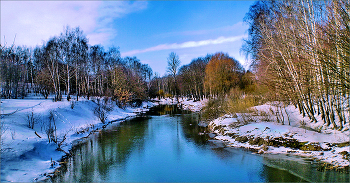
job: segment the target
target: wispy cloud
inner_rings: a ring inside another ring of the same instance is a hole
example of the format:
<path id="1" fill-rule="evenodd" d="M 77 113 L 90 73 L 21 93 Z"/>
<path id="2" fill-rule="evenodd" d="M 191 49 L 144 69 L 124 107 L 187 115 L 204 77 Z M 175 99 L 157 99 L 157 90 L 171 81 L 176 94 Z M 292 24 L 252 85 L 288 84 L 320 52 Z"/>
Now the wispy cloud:
<path id="1" fill-rule="evenodd" d="M 243 22 L 238 22 L 234 24 L 229 26 L 220 27 L 211 29 L 201 30 L 182 31 L 178 32 L 172 32 L 164 33 L 156 36 L 166 37 L 179 36 L 183 36 L 183 35 L 187 36 L 196 35 L 203 35 L 218 32 L 220 33 L 225 32 L 239 31 L 243 29 L 244 30 L 248 29 L 247 28 L 247 24 L 246 26 Z"/>
<path id="2" fill-rule="evenodd" d="M 80 26 L 89 39 L 90 44 L 106 44 L 112 37 L 116 35 L 117 31 L 112 25 L 113 20 L 134 12 L 147 8 L 147 2 L 141 1 L 132 2 L 126 1 L 40 1 L 1 1 L 1 44 L 4 44 L 5 40 L 10 45 L 16 35 L 15 45 L 26 45 L 31 46 L 40 45 L 43 41 L 47 41 L 51 37 L 58 34 L 63 31 L 64 26 L 68 25 L 72 27 Z"/>
<path id="3" fill-rule="evenodd" d="M 199 41 L 190 41 L 178 44 L 179 43 L 167 44 L 163 44 L 148 48 L 140 50 L 134 50 L 122 53 L 123 56 L 130 56 L 141 53 L 156 51 L 164 50 L 177 49 L 187 48 L 191 48 L 209 45 L 215 45 L 224 43 L 233 42 L 246 38 L 247 35 L 238 35 L 240 36 L 224 37 L 220 37 L 216 39 L 211 39 Z"/>

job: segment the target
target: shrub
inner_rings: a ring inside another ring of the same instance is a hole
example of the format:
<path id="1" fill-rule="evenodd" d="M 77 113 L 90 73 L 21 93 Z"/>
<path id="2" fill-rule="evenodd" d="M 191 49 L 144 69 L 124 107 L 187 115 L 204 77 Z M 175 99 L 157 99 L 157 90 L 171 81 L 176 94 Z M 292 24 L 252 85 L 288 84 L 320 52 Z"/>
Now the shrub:
<path id="1" fill-rule="evenodd" d="M 249 108 L 254 106 L 258 104 L 255 99 L 255 98 L 251 96 L 247 96 L 240 98 L 230 96 L 227 100 L 227 106 L 225 111 L 230 114 L 240 113 L 244 113 L 251 112 L 249 109 Z"/>
<path id="2" fill-rule="evenodd" d="M 172 94 L 168 93 L 167 92 L 164 96 L 166 97 L 164 98 L 172 98 L 174 96 Z"/>
<path id="3" fill-rule="evenodd" d="M 236 139 L 234 140 L 239 142 L 244 143 L 249 141 L 248 137 L 244 136 L 239 136 L 235 138 Z"/>
<path id="4" fill-rule="evenodd" d="M 39 118 L 40 117 L 35 114 L 34 113 L 33 108 L 32 111 L 26 114 L 26 120 L 29 128 L 34 129 L 34 125 L 38 123 L 39 119 Z"/>
<path id="5" fill-rule="evenodd" d="M 157 94 L 160 98 L 164 97 L 164 91 L 162 89 L 158 91 Z"/>
<path id="6" fill-rule="evenodd" d="M 257 120 L 253 117 L 254 116 L 249 113 L 242 113 L 240 116 L 242 120 L 241 123 L 241 124 L 245 125 L 251 122 L 253 122 Z"/>
<path id="7" fill-rule="evenodd" d="M 322 149 L 319 144 L 315 143 L 308 143 L 310 144 L 306 144 L 300 148 L 301 150 L 308 151 L 322 151 Z"/>
<path id="8" fill-rule="evenodd" d="M 56 132 L 57 129 L 56 124 L 56 116 L 55 111 L 51 110 L 49 112 L 49 121 L 46 125 L 45 128 L 45 132 L 46 132 L 49 143 L 52 141 L 54 142 L 57 141 Z"/>
<path id="9" fill-rule="evenodd" d="M 107 96 L 103 98 L 105 106 L 106 105 L 108 105 L 110 100 L 110 97 Z"/>
<path id="10" fill-rule="evenodd" d="M 265 102 L 264 91 L 263 93 L 253 92 L 249 94 L 246 94 L 244 90 L 242 90 L 238 87 L 234 88 L 232 88 L 229 93 L 229 94 L 224 97 L 221 97 L 217 99 L 211 99 L 206 105 L 203 109 L 203 117 L 208 120 L 212 120 L 219 117 L 224 114 L 229 114 L 235 116 L 237 112 L 238 113 L 251 113 L 252 111 L 250 108 Z M 243 116 L 242 118 L 244 122 L 248 122 L 256 120 L 249 115 L 250 116 Z M 265 114 L 264 118 L 266 121 L 270 120 L 268 115 L 267 117 Z"/>
<path id="11" fill-rule="evenodd" d="M 70 100 L 70 105 L 71 109 L 74 109 L 76 102 L 72 100 L 71 102 Z"/>
<path id="12" fill-rule="evenodd" d="M 108 113 L 109 112 L 113 110 L 113 107 L 108 105 L 107 102 L 102 103 L 98 97 L 96 104 L 98 105 L 94 108 L 94 113 L 97 118 L 104 124 L 106 121 Z"/>
<path id="13" fill-rule="evenodd" d="M 56 137 L 54 140 L 53 138 L 53 142 L 57 145 L 57 149 L 55 149 L 63 152 L 67 154 L 68 156 L 69 154 L 69 153 L 63 150 L 62 147 L 66 139 L 66 137 L 68 133 L 69 132 L 64 133 L 60 138 Z"/>
<path id="14" fill-rule="evenodd" d="M 213 120 L 219 117 L 224 114 L 225 114 L 224 106 L 224 100 L 222 99 L 210 99 L 207 103 L 202 110 L 202 117 L 207 120 Z"/>
<path id="15" fill-rule="evenodd" d="M 104 124 L 107 118 L 107 111 L 104 109 L 103 108 L 101 105 L 99 105 L 94 109 L 94 113 L 96 117 L 98 117 L 99 120 Z"/>

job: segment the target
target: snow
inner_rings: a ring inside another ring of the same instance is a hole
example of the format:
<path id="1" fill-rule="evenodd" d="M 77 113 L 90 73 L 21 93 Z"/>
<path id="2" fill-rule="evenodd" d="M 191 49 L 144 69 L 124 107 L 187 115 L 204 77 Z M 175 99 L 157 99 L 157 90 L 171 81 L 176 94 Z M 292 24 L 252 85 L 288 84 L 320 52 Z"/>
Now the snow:
<path id="1" fill-rule="evenodd" d="M 58 161 L 66 154 L 61 151 L 56 151 L 57 146 L 54 142 L 49 143 L 48 138 L 45 132 L 46 125 L 49 121 L 50 111 L 54 116 L 57 129 L 57 136 L 59 140 L 63 140 L 64 134 L 67 137 L 61 148 L 67 153 L 77 139 L 88 136 L 90 132 L 101 128 L 104 124 L 94 115 L 93 111 L 97 104 L 91 100 L 97 99 L 88 100 L 84 98 L 79 98 L 79 101 L 71 100 L 75 102 L 74 109 L 71 108 L 71 103 L 64 98 L 63 101 L 53 103 L 52 99 L 44 99 L 39 96 L 31 95 L 24 99 L 2 99 L 0 108 L 2 116 L 1 117 L 2 130 L 1 139 L 1 181 L 27 182 L 44 180 L 47 174 L 54 171 L 59 165 Z M 106 124 L 118 120 L 117 123 L 124 119 L 136 116 L 139 113 L 147 111 L 149 107 L 157 104 L 150 102 L 144 102 L 140 108 L 131 108 L 121 109 L 115 106 L 111 112 L 107 115 Z M 38 123 L 34 125 L 34 129 L 29 128 L 26 118 L 32 111 Z"/>
<path id="2" fill-rule="evenodd" d="M 298 109 L 295 109 L 294 106 L 287 106 L 286 110 L 289 115 L 290 126 L 286 115 L 284 124 L 278 123 L 275 116 L 273 116 L 271 111 L 275 111 L 275 107 L 270 104 L 266 104 L 264 105 L 253 107 L 255 115 L 251 115 L 252 121 L 245 121 L 243 117 L 249 114 L 237 114 L 237 116 L 225 115 L 210 122 L 209 127 L 210 131 L 219 134 L 213 139 L 224 141 L 227 146 L 234 147 L 251 149 L 255 149 L 260 153 L 283 154 L 291 154 L 307 157 L 313 157 L 321 161 L 332 164 L 332 165 L 342 167 L 349 166 L 349 160 L 345 158 L 340 153 L 345 151 L 350 154 L 350 146 L 340 147 L 329 145 L 331 144 L 341 143 L 350 141 L 350 131 L 345 129 L 349 129 L 349 123 L 345 124 L 344 129 L 346 130 L 338 131 L 326 126 L 320 120 L 316 123 L 311 123 L 309 119 L 300 115 Z M 324 149 L 320 151 L 305 151 L 282 146 L 276 147 L 269 146 L 264 151 L 262 146 L 255 145 L 251 145 L 247 142 L 243 143 L 235 140 L 232 136 L 232 134 L 239 136 L 245 136 L 249 138 L 255 138 L 259 137 L 264 139 L 282 137 L 286 139 L 294 139 L 300 142 L 315 143 Z M 300 122 L 302 120 L 306 121 L 303 127 Z M 312 130 L 322 127 L 322 131 Z M 268 120 L 261 120 L 266 118 L 266 114 L 268 114 Z M 264 117 L 255 114 L 262 114 L 263 110 Z"/>

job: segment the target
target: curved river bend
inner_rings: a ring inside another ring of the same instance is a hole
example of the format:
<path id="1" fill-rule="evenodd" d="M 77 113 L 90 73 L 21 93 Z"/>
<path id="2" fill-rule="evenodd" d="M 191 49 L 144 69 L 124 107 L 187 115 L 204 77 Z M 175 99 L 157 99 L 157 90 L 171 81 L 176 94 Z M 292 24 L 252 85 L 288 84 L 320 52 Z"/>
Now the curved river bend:
<path id="1" fill-rule="evenodd" d="M 277 182 L 324 181 L 347 181 L 349 176 L 336 172 L 320 172 L 310 163 L 304 161 L 288 160 L 285 155 L 283 159 L 276 156 L 266 157 L 252 154 L 251 152 L 238 149 L 222 148 L 210 142 L 206 136 L 198 134 L 205 130 L 198 126 L 198 115 L 178 110 L 175 106 L 159 106 L 151 111 L 149 118 L 138 118 L 124 122 L 119 125 L 112 125 L 98 133 L 96 133 L 73 149 L 74 156 L 70 158 L 68 163 L 60 175 L 52 181 L 57 182 L 180 182 Z"/>

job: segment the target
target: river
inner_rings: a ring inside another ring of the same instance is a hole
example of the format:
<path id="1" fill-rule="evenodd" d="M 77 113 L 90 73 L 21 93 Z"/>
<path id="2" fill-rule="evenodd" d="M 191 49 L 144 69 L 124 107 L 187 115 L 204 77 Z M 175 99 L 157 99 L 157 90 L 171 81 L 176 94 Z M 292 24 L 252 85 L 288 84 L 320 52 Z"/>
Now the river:
<path id="1" fill-rule="evenodd" d="M 59 176 L 52 180 L 55 182 L 153 182 L 268 182 L 331 181 L 347 181 L 346 175 L 335 172 L 319 172 L 311 163 L 304 160 L 277 156 L 261 156 L 242 149 L 223 148 L 210 140 L 206 135 L 200 135 L 205 129 L 198 126 L 198 114 L 182 111 L 173 106 L 159 106 L 151 110 L 148 117 L 132 119 L 117 125 L 111 125 L 83 141 L 72 150 L 74 154 L 63 167 Z"/>

